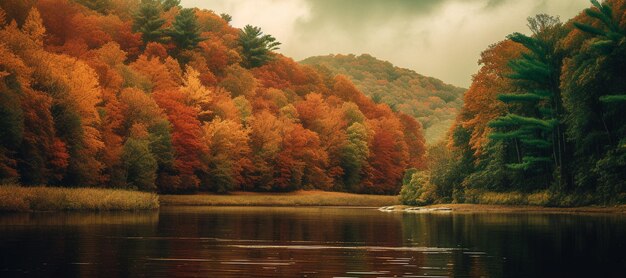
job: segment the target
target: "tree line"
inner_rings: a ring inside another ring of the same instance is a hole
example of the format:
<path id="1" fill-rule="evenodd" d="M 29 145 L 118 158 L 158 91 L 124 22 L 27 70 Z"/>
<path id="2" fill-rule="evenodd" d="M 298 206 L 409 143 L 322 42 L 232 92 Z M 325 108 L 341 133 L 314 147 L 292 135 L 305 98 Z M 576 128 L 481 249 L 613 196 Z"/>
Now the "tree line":
<path id="1" fill-rule="evenodd" d="M 392 109 L 412 116 L 418 120 L 422 125 L 427 143 L 432 144 L 444 138 L 449 127 L 453 122 L 463 103 L 462 98 L 466 89 L 453 86 L 435 78 L 423 76 L 412 70 L 397 67 L 388 62 L 379 60 L 367 54 L 363 54 L 359 56 L 336 54 L 338 55 L 317 56 L 304 59 L 301 63 L 319 67 L 323 70 L 328 70 L 333 73 L 346 75 L 364 93 L 376 102 L 388 104 Z"/>
<path id="2" fill-rule="evenodd" d="M 367 193 L 398 193 L 405 168 L 425 168 L 425 146 L 421 125 L 412 117 L 392 111 L 387 105 L 376 103 L 362 93 L 346 78 L 303 65 L 275 52 L 281 43 L 257 27 L 233 28 L 229 23 L 232 17 L 206 10 L 182 8 L 177 0 L 7 0 L 0 3 L 0 176 L 0 182 L 28 185 L 86 186 L 124 188 L 173 193 L 204 191 L 226 192 L 234 190 L 269 191 L 285 191 L 309 188 Z"/>
<path id="3" fill-rule="evenodd" d="M 626 66 L 626 2 L 622 0 L 607 0 L 602 3 L 592 0 L 592 6 L 565 23 L 552 16 L 541 14 L 528 19 L 529 34 L 513 33 L 504 40 L 492 45 L 481 54 L 480 69 L 474 76 L 471 86 L 464 96 L 464 105 L 449 133 L 449 140 L 429 150 L 432 162 L 430 172 L 412 172 L 405 178 L 406 192 L 421 203 L 429 203 L 443 200 L 463 202 L 469 193 L 477 190 L 505 192 L 547 192 L 552 200 L 547 203 L 579 204 L 596 203 L 621 203 L 626 201 Z"/>

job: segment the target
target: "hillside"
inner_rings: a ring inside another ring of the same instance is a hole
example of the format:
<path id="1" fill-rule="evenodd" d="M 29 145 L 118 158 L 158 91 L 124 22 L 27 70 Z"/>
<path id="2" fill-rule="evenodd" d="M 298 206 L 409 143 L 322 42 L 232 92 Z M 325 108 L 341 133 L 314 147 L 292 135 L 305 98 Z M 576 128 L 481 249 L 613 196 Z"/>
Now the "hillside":
<path id="1" fill-rule="evenodd" d="M 456 116 L 462 105 L 462 96 L 465 89 L 446 84 L 438 79 L 421 75 L 412 70 L 396 67 L 389 62 L 380 60 L 367 54 L 357 56 L 351 55 L 333 55 L 310 57 L 300 62 L 303 64 L 321 66 L 336 74 L 342 74 L 348 76 L 358 89 L 377 102 L 389 104 L 395 111 L 399 111 L 413 116 L 421 122 L 424 129 L 427 142 L 432 143 L 443 138 Z"/>
<path id="2" fill-rule="evenodd" d="M 179 1 L 163 0 L 86 1 L 54 0 L 25 1 L 9 0 L 0 3 L 0 183 L 40 184 L 126 188 L 172 193 L 204 191 L 226 192 L 235 190 L 258 191 L 287 191 L 313 189 L 392 194 L 398 193 L 405 169 L 425 167 L 425 148 L 421 127 L 415 119 L 393 111 L 386 105 L 375 103 L 364 95 L 347 79 L 300 64 L 273 51 L 281 44 L 257 27 L 234 28 L 229 24 L 231 17 L 206 10 L 181 8 Z"/>
<path id="3" fill-rule="evenodd" d="M 429 149 L 429 173 L 415 174 L 407 185 L 429 187 L 425 192 L 406 198 L 417 204 L 449 201 L 488 204 L 564 206 L 584 206 L 592 204 L 626 204 L 626 77 L 626 0 L 607 0 L 601 2 L 591 1 L 591 6 L 563 23 L 560 18 L 544 14 L 528 17 L 528 29 L 512 33 L 483 51 L 478 61 L 481 68 L 473 75 L 471 86 L 464 95 L 463 105 L 446 142 Z M 404 188 L 402 192 L 416 192 Z"/>

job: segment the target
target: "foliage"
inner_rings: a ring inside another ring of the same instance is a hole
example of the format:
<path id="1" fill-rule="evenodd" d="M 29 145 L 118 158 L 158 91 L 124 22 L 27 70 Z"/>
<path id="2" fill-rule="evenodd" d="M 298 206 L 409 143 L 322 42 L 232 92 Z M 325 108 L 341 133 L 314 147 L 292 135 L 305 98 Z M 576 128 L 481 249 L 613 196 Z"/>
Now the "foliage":
<path id="1" fill-rule="evenodd" d="M 317 66 L 320 71 L 346 75 L 355 84 L 357 88 L 377 102 L 386 103 L 395 110 L 414 117 L 423 127 L 427 142 L 434 143 L 439 140 L 443 139 L 448 128 L 461 107 L 464 89 L 447 84 L 435 78 L 423 76 L 411 70 L 395 67 L 391 63 L 379 60 L 367 54 L 358 56 L 352 55 L 334 55 L 310 57 L 300 63 Z"/>
<path id="2" fill-rule="evenodd" d="M 101 13 L 106 13 L 111 6 L 112 5 L 111 0 L 77 0 L 75 1 L 85 6 L 90 9 L 97 11 Z"/>
<path id="3" fill-rule="evenodd" d="M 524 108 L 494 120 L 488 125 L 496 130 L 489 135 L 491 139 L 513 141 L 517 148 L 517 160 L 507 164 L 510 169 L 520 170 L 532 175 L 540 175 L 551 176 L 553 170 L 549 164 L 553 164 L 556 170 L 561 171 L 565 169 L 562 164 L 566 149 L 562 134 L 563 130 L 561 123 L 563 116 L 563 111 L 558 83 L 562 56 L 555 48 L 556 41 L 560 40 L 562 26 L 558 19 L 542 14 L 529 19 L 529 27 L 533 32 L 533 36 L 528 36 L 518 33 L 510 34 L 509 39 L 524 46 L 527 50 L 519 58 L 510 60 L 509 65 L 511 72 L 508 76 L 517 87 L 518 92 L 498 95 L 498 99 L 503 102 L 509 107 L 522 107 Z M 560 171 L 557 182 L 562 185 L 567 180 Z"/>
<path id="4" fill-rule="evenodd" d="M 180 7 L 180 0 L 161 0 L 161 4 L 164 11 L 168 11 L 173 8 L 176 7 Z"/>
<path id="5" fill-rule="evenodd" d="M 514 33 L 506 40 L 492 46 L 482 54 L 481 67 L 465 97 L 465 104 L 455 124 L 471 132 L 470 140 L 459 140 L 455 128 L 449 139 L 453 160 L 466 161 L 461 168 L 449 167 L 443 173 L 431 173 L 432 177 L 456 184 L 459 180 L 467 202 L 507 204 L 532 204 L 558 206 L 584 205 L 592 203 L 623 203 L 626 195 L 625 181 L 624 144 L 626 136 L 626 116 L 621 108 L 626 90 L 623 74 L 626 70 L 626 23 L 623 16 L 626 6 L 623 1 L 607 0 L 602 3 L 592 0 L 592 6 L 565 24 L 560 24 L 557 18 L 542 14 L 529 19 L 530 36 Z M 443 181 L 434 184 L 447 184 Z"/>
<path id="6" fill-rule="evenodd" d="M 167 32 L 173 41 L 176 45 L 178 50 L 182 50 L 195 48 L 198 44 L 205 39 L 200 36 L 200 32 L 197 20 L 197 18 L 193 9 L 186 8 L 181 10 L 176 16 L 171 28 Z"/>
<path id="7" fill-rule="evenodd" d="M 394 112 L 386 105 L 374 103 L 348 80 L 296 62 L 289 58 L 273 52 L 279 44 L 273 37 L 249 26 L 241 30 L 229 26 L 230 17 L 206 10 L 181 8 L 177 0 L 108 1 L 104 0 L 59 0 L 15 1 L 0 2 L 0 109 L 0 181 L 20 183 L 26 186 L 42 184 L 123 188 L 170 193 L 249 191 L 293 191 L 303 189 L 340 190 L 352 192 L 398 194 L 402 176 L 406 167 L 426 167 L 425 149 L 421 126 L 411 117 Z"/>
<path id="8" fill-rule="evenodd" d="M 428 148 L 428 168 L 431 172 L 431 182 L 437 190 L 437 194 L 442 201 L 449 202 L 464 202 L 464 191 L 466 187 L 463 183 L 465 177 L 474 171 L 474 158 L 471 151 L 467 146 L 470 136 L 469 131 L 460 126 L 453 126 L 451 133 L 451 146 L 445 145 L 445 141 Z"/>
<path id="9" fill-rule="evenodd" d="M 160 42 L 164 34 L 162 27 L 165 23 L 165 19 L 161 18 L 161 10 L 158 1 L 154 0 L 142 0 L 139 9 L 136 14 L 134 19 L 133 26 L 133 31 L 137 32 L 142 34 L 142 38 L 144 43 L 153 42 Z"/>
<path id="10" fill-rule="evenodd" d="M 279 49 L 278 47 L 281 43 L 277 41 L 274 37 L 268 34 L 264 35 L 260 28 L 250 25 L 246 25 L 240 32 L 238 41 L 242 48 L 243 60 L 242 65 L 247 68 L 259 67 L 272 59 L 272 51 Z"/>
<path id="11" fill-rule="evenodd" d="M 207 185 L 209 189 L 222 193 L 235 190 L 241 188 L 245 181 L 244 172 L 252 167 L 249 157 L 251 153 L 249 145 L 249 130 L 240 124 L 230 120 L 223 120 L 218 117 L 209 123 L 205 123 L 203 127 L 203 138 L 209 150 L 208 162 L 209 168 Z"/>
<path id="12" fill-rule="evenodd" d="M 145 127 L 138 123 L 131 128 L 131 135 L 124 144 L 122 158 L 125 164 L 128 186 L 136 188 L 145 191 L 152 191 L 156 190 L 155 183 L 157 166 L 157 162 L 149 147 L 148 133 Z"/>
<path id="13" fill-rule="evenodd" d="M 347 128 L 348 143 L 342 147 L 341 165 L 344 172 L 343 179 L 343 183 L 346 190 L 355 191 L 358 187 L 362 178 L 362 168 L 366 165 L 370 150 L 368 146 L 368 130 L 363 124 L 356 122 Z"/>
<path id="14" fill-rule="evenodd" d="M 432 204 L 436 198 L 435 193 L 434 187 L 430 182 L 430 177 L 426 173 L 419 171 L 415 172 L 407 172 L 408 177 L 404 177 L 408 182 L 404 183 L 400 192 L 400 199 L 401 203 L 406 205 L 421 206 Z"/>
<path id="15" fill-rule="evenodd" d="M 489 181 L 494 186 L 501 183 L 503 175 L 499 174 L 505 169 L 502 159 L 489 159 L 499 154 L 498 158 L 502 157 L 502 153 L 506 150 L 507 144 L 490 144 L 489 135 L 492 131 L 488 123 L 505 114 L 505 106 L 503 102 L 497 101 L 497 95 L 511 88 L 513 82 L 504 76 L 512 73 L 508 65 L 508 60 L 517 59 L 521 53 L 522 46 L 510 40 L 505 40 L 492 45 L 482 53 L 479 62 L 482 67 L 473 77 L 473 82 L 463 98 L 463 107 L 456 120 L 456 124 L 469 132 L 470 136 L 468 142 L 455 142 L 456 149 L 471 149 L 481 169 L 471 178 L 485 178 L 484 181 Z M 482 184 L 482 181 L 473 181 L 466 184 Z M 490 158 L 481 158 L 486 155 Z M 499 149 L 488 150 L 495 147 Z M 496 173 L 496 177 L 491 175 Z"/>

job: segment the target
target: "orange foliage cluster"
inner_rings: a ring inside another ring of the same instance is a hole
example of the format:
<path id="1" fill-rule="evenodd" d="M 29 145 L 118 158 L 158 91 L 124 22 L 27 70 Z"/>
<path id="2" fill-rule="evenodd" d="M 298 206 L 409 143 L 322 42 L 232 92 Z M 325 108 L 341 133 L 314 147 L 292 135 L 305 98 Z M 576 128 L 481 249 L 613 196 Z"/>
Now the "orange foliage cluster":
<path id="1" fill-rule="evenodd" d="M 416 118 L 426 130 L 427 140 L 432 143 L 444 138 L 446 129 L 457 114 L 462 104 L 462 95 L 465 90 L 445 83 L 435 78 L 423 76 L 411 70 L 396 67 L 389 62 L 379 60 L 367 54 L 357 55 L 331 55 L 310 57 L 302 61 L 302 63 L 315 66 L 322 70 L 329 71 L 336 74 L 343 74 L 350 78 L 357 88 L 367 95 L 379 102 L 388 104 L 396 110 Z"/>
<path id="2" fill-rule="evenodd" d="M 479 62 L 482 66 L 478 72 L 473 77 L 473 81 L 470 87 L 463 97 L 464 104 L 460 114 L 457 117 L 455 125 L 460 125 L 471 132 L 469 143 L 476 156 L 481 154 L 489 140 L 488 135 L 492 131 L 488 124 L 499 116 L 506 112 L 505 104 L 497 99 L 497 95 L 507 91 L 512 87 L 512 80 L 506 77 L 511 71 L 508 65 L 509 61 L 518 58 L 523 51 L 523 46 L 510 40 L 507 40 L 491 45 L 488 49 L 482 52 Z"/>
<path id="3" fill-rule="evenodd" d="M 163 192 L 185 192 L 203 190 L 223 192 L 232 190 L 281 191 L 312 188 L 370 193 L 397 193 L 406 168 L 424 168 L 424 140 L 421 126 L 414 118 L 393 112 L 387 105 L 375 103 L 364 95 L 346 78 L 301 65 L 279 54 L 266 65 L 249 70 L 241 67 L 240 48 L 237 41 L 239 31 L 211 11 L 195 9 L 203 40 L 192 50 L 176 49 L 172 44 L 157 42 L 143 43 L 141 34 L 132 32 L 133 20 L 131 11 L 137 9 L 138 1 L 112 1 L 107 13 L 97 13 L 71 0 L 41 0 L 2 5 L 10 11 L 0 10 L 0 120 L 2 137 L 0 148 L 0 180 L 34 184 L 58 184 L 112 187 L 132 187 Z M 180 9 L 175 7 L 162 14 L 168 27 Z"/>

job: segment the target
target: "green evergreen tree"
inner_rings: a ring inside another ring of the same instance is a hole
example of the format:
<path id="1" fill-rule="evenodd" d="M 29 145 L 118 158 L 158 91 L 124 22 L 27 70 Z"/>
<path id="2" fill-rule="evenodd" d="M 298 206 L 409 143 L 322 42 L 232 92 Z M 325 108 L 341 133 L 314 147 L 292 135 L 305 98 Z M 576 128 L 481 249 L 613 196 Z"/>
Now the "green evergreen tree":
<path id="1" fill-rule="evenodd" d="M 593 42 L 592 47 L 596 52 L 598 56 L 602 56 L 609 60 L 620 62 L 624 60 L 624 40 L 626 36 L 626 29 L 622 29 L 617 21 L 613 17 L 613 9 L 607 4 L 601 4 L 596 0 L 590 0 L 596 9 L 591 8 L 584 10 L 587 15 L 600 21 L 605 28 L 601 29 L 596 28 L 590 25 L 574 21 L 574 25 L 582 31 L 592 34 L 596 38 Z M 626 100 L 626 92 L 620 91 L 618 92 L 604 92 L 605 94 L 599 97 L 600 102 L 607 104 L 623 104 Z M 614 68 L 609 68 L 605 69 L 610 73 L 616 72 Z"/>
<path id="2" fill-rule="evenodd" d="M 247 25 L 240 31 L 239 38 L 239 43 L 242 48 L 242 57 L 243 55 L 242 67 L 251 68 L 262 66 L 273 58 L 272 51 L 279 49 L 278 47 L 281 43 L 275 40 L 275 38 L 268 34 L 264 35 L 260 28 L 249 25 Z"/>
<path id="3" fill-rule="evenodd" d="M 141 33 L 144 43 L 153 42 L 160 42 L 163 38 L 164 32 L 161 28 L 166 20 L 160 17 L 162 12 L 160 4 L 157 0 L 142 0 L 141 4 L 137 13 L 135 14 L 133 26 L 133 31 Z"/>
<path id="4" fill-rule="evenodd" d="M 520 58 L 509 62 L 512 72 L 508 77 L 515 81 L 518 91 L 499 95 L 498 99 L 508 104 L 510 113 L 491 122 L 490 126 L 497 130 L 490 135 L 491 140 L 503 140 L 511 142 L 515 145 L 516 153 L 515 162 L 508 164 L 509 168 L 517 170 L 525 171 L 529 174 L 543 176 L 549 185 L 553 180 L 553 171 L 556 171 L 557 182 L 560 186 L 567 184 L 567 176 L 563 165 L 566 154 L 566 149 L 563 131 L 563 112 L 559 84 L 560 72 L 563 55 L 556 47 L 557 41 L 564 36 L 565 32 L 558 18 L 542 14 L 529 19 L 529 26 L 534 35 L 528 36 L 518 33 L 510 34 L 508 38 L 525 46 L 529 50 Z"/>
<path id="5" fill-rule="evenodd" d="M 575 157 L 576 177 L 575 181 L 577 188 L 588 190 L 596 189 L 601 199 L 605 202 L 619 201 L 619 195 L 626 191 L 626 133 L 626 112 L 623 108 L 626 98 L 626 80 L 623 74 L 626 70 L 626 29 L 620 26 L 619 21 L 624 7 L 611 7 L 608 2 L 601 4 L 592 0 L 593 7 L 584 10 L 589 19 L 588 23 L 574 22 L 574 26 L 588 35 L 582 43 L 573 45 L 570 50 L 572 57 L 569 62 L 562 81 L 564 105 L 567 111 L 568 137 L 575 147 Z M 618 9 L 615 13 L 612 8 Z"/>
<path id="6" fill-rule="evenodd" d="M 171 8 L 176 7 L 180 7 L 180 0 L 161 0 L 161 4 L 163 9 L 163 11 L 169 11 Z"/>
<path id="7" fill-rule="evenodd" d="M 221 12 L 220 17 L 228 23 L 230 23 L 232 20 L 232 16 L 228 14 L 224 13 L 222 13 Z"/>
<path id="8" fill-rule="evenodd" d="M 187 8 L 181 10 L 177 16 L 176 16 L 171 28 L 167 31 L 169 35 L 180 50 L 191 49 L 195 48 L 199 42 L 205 40 L 200 35 L 200 30 L 195 13 L 194 9 Z"/>

